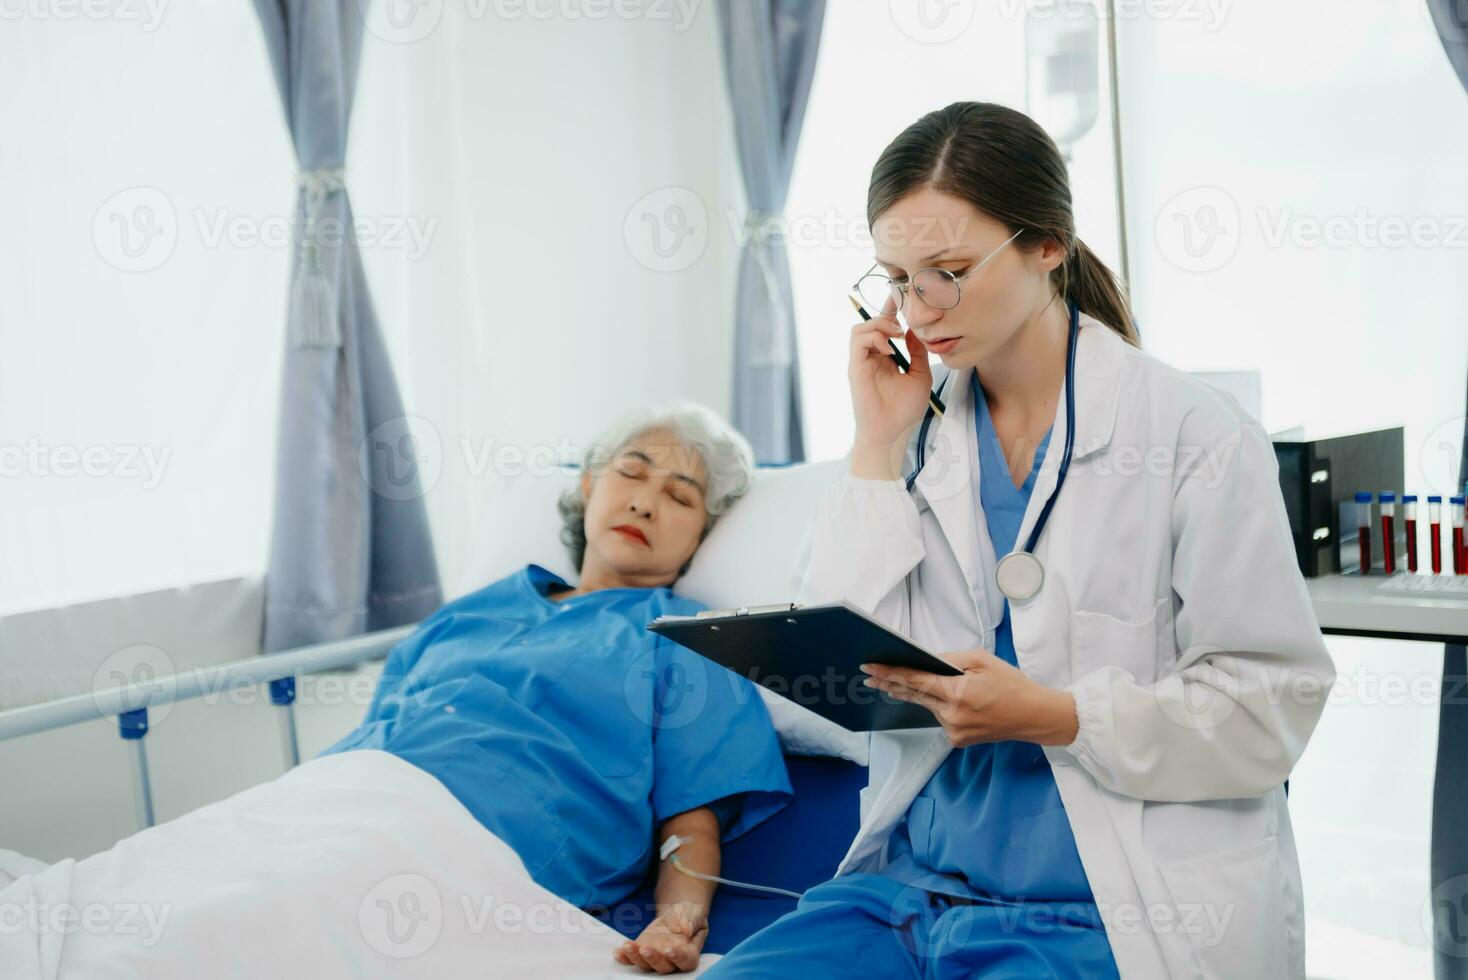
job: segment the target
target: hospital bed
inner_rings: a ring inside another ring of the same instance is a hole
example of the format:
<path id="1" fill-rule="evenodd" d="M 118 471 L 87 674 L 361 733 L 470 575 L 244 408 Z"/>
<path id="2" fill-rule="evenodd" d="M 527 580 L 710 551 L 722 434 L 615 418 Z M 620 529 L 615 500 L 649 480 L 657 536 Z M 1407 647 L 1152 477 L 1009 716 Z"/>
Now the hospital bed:
<path id="1" fill-rule="evenodd" d="M 280 747 L 288 766 L 300 760 L 294 703 L 297 680 L 317 672 L 344 669 L 380 658 L 411 626 L 88 692 L 0 712 L 0 741 L 112 717 L 129 749 L 138 825 L 146 827 L 155 821 L 147 738 L 149 712 L 242 683 L 260 685 L 278 711 Z M 724 848 L 723 876 L 799 892 L 831 876 L 858 828 L 860 791 L 866 786 L 866 739 L 846 733 L 768 695 L 783 740 L 795 798 L 790 807 Z M 844 471 L 844 460 L 831 463 L 760 469 L 753 491 L 717 525 L 675 590 L 714 607 L 763 604 L 793 599 L 795 585 L 792 572 L 806 525 L 826 487 Z M 574 581 L 560 540 L 554 498 L 576 480 L 571 471 L 504 480 L 477 531 L 471 559 L 448 591 L 451 596 L 471 591 L 533 560 Z M 795 899 L 723 886 L 715 898 L 706 953 L 721 953 L 795 906 Z M 653 914 L 652 874 L 639 891 L 614 908 L 588 910 L 626 935 L 635 936 Z"/>

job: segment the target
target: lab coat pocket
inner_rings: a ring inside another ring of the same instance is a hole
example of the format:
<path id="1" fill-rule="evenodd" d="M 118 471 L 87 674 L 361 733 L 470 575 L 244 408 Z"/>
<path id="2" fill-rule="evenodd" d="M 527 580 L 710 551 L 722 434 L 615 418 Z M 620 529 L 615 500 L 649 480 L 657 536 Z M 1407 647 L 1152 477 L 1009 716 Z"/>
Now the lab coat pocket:
<path id="1" fill-rule="evenodd" d="M 1288 900 L 1286 878 L 1276 835 L 1244 845 L 1200 856 L 1160 863 L 1159 867 L 1172 897 L 1173 907 L 1165 910 L 1167 927 L 1189 939 L 1204 977 L 1293 976 L 1297 969 L 1289 963 L 1289 934 L 1299 926 L 1293 906 Z"/>
<path id="2" fill-rule="evenodd" d="M 1122 619 L 1104 612 L 1076 610 L 1071 614 L 1071 666 L 1073 678 L 1079 678 L 1104 666 L 1117 666 L 1129 673 L 1136 682 L 1143 684 L 1155 682 L 1171 644 L 1171 637 L 1164 632 L 1170 629 L 1170 599 L 1156 600 L 1147 618 L 1137 621 Z"/>

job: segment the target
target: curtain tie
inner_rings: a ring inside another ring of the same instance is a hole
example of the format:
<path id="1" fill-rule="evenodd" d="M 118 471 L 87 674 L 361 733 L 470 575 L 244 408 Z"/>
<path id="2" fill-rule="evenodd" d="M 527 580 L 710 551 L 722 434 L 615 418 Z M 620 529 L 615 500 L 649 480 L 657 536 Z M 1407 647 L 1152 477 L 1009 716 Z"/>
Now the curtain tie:
<path id="1" fill-rule="evenodd" d="M 746 215 L 743 228 L 745 244 L 759 267 L 766 294 L 766 314 L 755 319 L 751 330 L 753 345 L 749 362 L 753 366 L 786 366 L 791 363 L 792 329 L 782 297 L 772 255 L 773 243 L 783 239 L 785 231 L 781 213 L 751 208 Z"/>
<path id="2" fill-rule="evenodd" d="M 304 211 L 301 244 L 292 283 L 289 346 L 298 349 L 338 349 L 341 345 L 339 298 L 337 286 L 328 275 L 321 255 L 322 247 L 318 239 L 318 226 L 327 198 L 332 194 L 345 191 L 344 168 L 338 167 L 298 172 L 297 184 L 304 197 Z"/>

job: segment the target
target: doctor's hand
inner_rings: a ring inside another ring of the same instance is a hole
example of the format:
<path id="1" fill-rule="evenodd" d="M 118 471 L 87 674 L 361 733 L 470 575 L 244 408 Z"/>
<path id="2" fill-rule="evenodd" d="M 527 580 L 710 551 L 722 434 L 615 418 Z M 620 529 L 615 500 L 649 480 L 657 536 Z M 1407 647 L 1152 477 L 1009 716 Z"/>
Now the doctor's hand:
<path id="1" fill-rule="evenodd" d="M 1036 681 L 1011 664 L 986 649 L 975 649 L 944 654 L 943 659 L 964 672 L 957 676 L 945 676 L 917 670 L 873 664 L 862 664 L 862 670 L 870 675 L 864 683 L 898 699 L 924 705 L 935 715 L 954 747 L 1006 740 L 1020 740 L 1042 745 L 1068 745 L 1075 739 L 1078 726 L 1073 696 L 1067 691 L 1050 688 Z"/>
<path id="2" fill-rule="evenodd" d="M 645 970 L 664 974 L 695 970 L 698 965 L 701 951 L 708 935 L 707 913 L 702 906 L 692 902 L 677 902 L 669 905 L 641 932 L 635 941 L 626 941 L 612 953 L 618 962 L 637 966 Z"/>
<path id="3" fill-rule="evenodd" d="M 927 350 L 913 331 L 904 332 L 896 320 L 895 302 L 890 297 L 881 314 L 852 327 L 848 374 L 856 428 L 852 458 L 852 473 L 862 478 L 894 479 L 906 447 L 906 433 L 921 420 L 926 409 L 932 382 Z M 911 368 L 905 375 L 892 359 L 888 338 L 903 338 Z"/>

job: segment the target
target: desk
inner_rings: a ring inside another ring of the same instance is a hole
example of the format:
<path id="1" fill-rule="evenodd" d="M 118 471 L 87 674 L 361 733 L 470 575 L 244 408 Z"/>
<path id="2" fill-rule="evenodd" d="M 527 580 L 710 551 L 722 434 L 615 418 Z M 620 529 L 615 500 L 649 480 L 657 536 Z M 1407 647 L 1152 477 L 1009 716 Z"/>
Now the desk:
<path id="1" fill-rule="evenodd" d="M 1444 696 L 1440 703 L 1432 809 L 1430 882 L 1435 976 L 1441 980 L 1468 976 L 1468 939 L 1463 939 L 1458 913 L 1468 880 L 1468 840 L 1462 833 L 1463 814 L 1468 813 L 1468 704 L 1460 694 Z M 1334 574 L 1305 580 L 1323 633 L 1445 643 L 1442 693 L 1468 690 L 1468 672 L 1464 646 L 1468 633 L 1468 600 L 1421 597 L 1375 591 L 1385 577 Z"/>
<path id="2" fill-rule="evenodd" d="M 1322 632 L 1329 634 L 1359 636 L 1458 644 L 1468 643 L 1468 600 L 1431 598 L 1376 592 L 1377 587 L 1386 577 L 1379 575 L 1368 576 L 1333 574 L 1305 580 Z"/>

